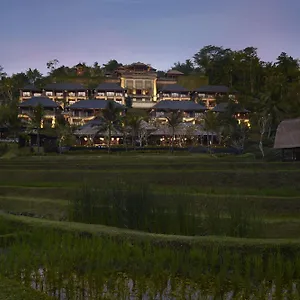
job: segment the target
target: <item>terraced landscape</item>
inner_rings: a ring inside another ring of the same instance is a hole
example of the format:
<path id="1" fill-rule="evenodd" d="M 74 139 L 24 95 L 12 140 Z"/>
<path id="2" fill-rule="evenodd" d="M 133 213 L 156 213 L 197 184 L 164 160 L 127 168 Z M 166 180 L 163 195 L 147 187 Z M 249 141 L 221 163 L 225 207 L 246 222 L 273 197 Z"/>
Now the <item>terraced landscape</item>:
<path id="1" fill-rule="evenodd" d="M 211 295 L 219 299 L 244 299 L 253 296 L 264 299 L 269 295 L 291 299 L 298 299 L 300 278 L 300 180 L 299 163 L 269 163 L 253 160 L 247 157 L 218 157 L 201 155 L 169 155 L 165 154 L 67 156 L 21 157 L 10 160 L 0 160 L 0 249 L 1 276 L 16 283 L 26 286 L 56 299 L 130 299 L 177 298 L 206 299 Z"/>

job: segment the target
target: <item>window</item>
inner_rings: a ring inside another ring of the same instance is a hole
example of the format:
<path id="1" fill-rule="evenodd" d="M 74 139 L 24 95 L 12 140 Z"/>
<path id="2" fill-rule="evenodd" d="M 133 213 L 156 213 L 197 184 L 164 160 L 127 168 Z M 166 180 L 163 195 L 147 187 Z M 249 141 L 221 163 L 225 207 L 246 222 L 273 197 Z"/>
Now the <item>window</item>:
<path id="1" fill-rule="evenodd" d="M 59 92 L 55 94 L 57 95 L 55 96 L 59 97 L 63 97 L 63 93 L 61 92 Z"/>
<path id="2" fill-rule="evenodd" d="M 113 97 L 115 93 L 113 92 L 107 92 L 107 96 L 109 97 Z"/>
<path id="3" fill-rule="evenodd" d="M 53 96 L 53 92 L 51 91 L 46 91 L 45 95 L 46 93 L 46 96 Z"/>
<path id="4" fill-rule="evenodd" d="M 152 87 L 152 81 L 148 80 L 146 80 L 145 83 L 145 88 L 147 89 L 151 89 Z"/>
<path id="5" fill-rule="evenodd" d="M 97 95 L 101 97 L 105 97 L 105 93 L 103 92 L 98 92 L 98 94 Z"/>
<path id="6" fill-rule="evenodd" d="M 136 80 L 135 85 L 136 89 L 142 89 L 143 87 L 143 81 L 141 80 Z"/>
<path id="7" fill-rule="evenodd" d="M 40 93 L 34 93 L 34 96 L 37 97 L 43 95 Z"/>
<path id="8" fill-rule="evenodd" d="M 179 97 L 179 93 L 173 93 L 172 92 L 171 97 Z"/>
<path id="9" fill-rule="evenodd" d="M 117 98 L 118 97 L 122 97 L 123 96 L 122 93 L 116 93 Z"/>
<path id="10" fill-rule="evenodd" d="M 73 92 L 69 92 L 69 97 L 75 97 L 77 95 Z"/>
<path id="11" fill-rule="evenodd" d="M 126 87 L 130 89 L 134 88 L 133 87 L 133 80 L 126 80 Z"/>
<path id="12" fill-rule="evenodd" d="M 78 96 L 81 97 L 85 97 L 86 96 L 86 92 L 78 92 Z"/>
<path id="13" fill-rule="evenodd" d="M 30 97 L 31 96 L 31 92 L 23 92 L 23 97 Z"/>

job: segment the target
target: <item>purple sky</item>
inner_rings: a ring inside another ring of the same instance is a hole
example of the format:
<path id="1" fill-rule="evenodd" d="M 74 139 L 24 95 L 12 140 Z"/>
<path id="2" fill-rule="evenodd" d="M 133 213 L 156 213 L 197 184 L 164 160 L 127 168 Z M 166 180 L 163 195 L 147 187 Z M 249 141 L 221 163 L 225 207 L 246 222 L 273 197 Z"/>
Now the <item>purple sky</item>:
<path id="1" fill-rule="evenodd" d="M 176 62 L 190 58 L 202 47 L 209 44 L 239 49 L 249 46 L 257 47 L 260 58 L 269 61 L 274 60 L 283 51 L 294 57 L 299 57 L 300 43 L 299 37 L 300 19 L 300 0 L 216 0 L 212 1 L 192 0 L 47 0 L 1 0 L 0 9 L 0 63 L 8 74 L 23 71 L 30 67 L 37 68 L 46 74 L 46 62 L 57 57 L 61 64 L 73 66 L 79 62 L 91 64 L 97 60 L 101 65 L 111 59 L 116 59 L 124 64 L 138 61 L 149 63 L 157 69 L 167 70 Z"/>

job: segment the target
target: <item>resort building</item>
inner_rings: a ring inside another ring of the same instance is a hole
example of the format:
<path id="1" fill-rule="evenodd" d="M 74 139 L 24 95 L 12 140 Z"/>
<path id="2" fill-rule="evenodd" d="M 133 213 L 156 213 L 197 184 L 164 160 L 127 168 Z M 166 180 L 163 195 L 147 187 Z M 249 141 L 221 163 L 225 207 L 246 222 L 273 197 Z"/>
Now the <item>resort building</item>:
<path id="1" fill-rule="evenodd" d="M 185 74 L 176 70 L 169 70 L 165 75 L 164 77 L 158 77 L 157 82 L 157 89 L 159 90 L 164 86 L 171 84 L 177 84 L 180 77 L 184 75 Z"/>
<path id="2" fill-rule="evenodd" d="M 139 62 L 126 66 L 119 67 L 114 74 L 119 78 L 121 87 L 127 91 L 127 95 L 132 98 L 132 106 L 138 108 L 151 108 L 157 100 L 157 74 L 156 70 L 149 65 Z"/>
<path id="3" fill-rule="evenodd" d="M 42 96 L 47 97 L 52 100 L 56 102 L 57 104 L 63 108 L 65 108 L 70 105 L 78 101 L 88 99 L 88 90 L 80 84 L 74 83 L 52 83 L 47 85 L 43 88 L 38 88 L 33 85 L 26 86 L 20 90 L 20 103 L 33 97 L 38 97 Z"/>
<path id="4" fill-rule="evenodd" d="M 20 90 L 19 102 L 22 102 L 29 99 L 33 97 L 38 97 L 42 96 L 43 92 L 43 90 L 34 86 L 35 85 L 28 85 L 26 86 Z"/>
<path id="5" fill-rule="evenodd" d="M 43 115 L 42 122 L 41 126 L 42 128 L 48 125 L 50 127 L 55 127 L 56 119 L 56 118 L 61 111 L 61 109 L 58 104 L 47 97 L 39 96 L 41 97 L 33 97 L 27 100 L 26 100 L 19 104 L 19 113 L 18 117 L 26 122 L 30 122 L 32 120 L 33 114 L 33 110 L 40 104 L 43 108 Z"/>
<path id="6" fill-rule="evenodd" d="M 120 104 L 124 105 L 125 103 L 126 90 L 119 85 L 119 84 L 112 82 L 107 82 L 101 84 L 97 86 L 94 92 L 94 97 L 95 99 L 106 100 L 112 100 L 117 102 Z"/>
<path id="7" fill-rule="evenodd" d="M 194 123 L 198 120 L 201 120 L 206 109 L 205 107 L 192 101 L 167 100 L 163 100 L 155 104 L 152 109 L 150 113 L 151 118 L 163 123 L 167 121 L 167 115 L 171 112 L 181 111 L 183 116 L 182 122 L 190 122 Z"/>
<path id="8" fill-rule="evenodd" d="M 233 114 L 234 118 L 236 118 L 239 124 L 243 123 L 250 127 L 250 115 L 249 117 L 250 111 L 248 110 L 243 108 L 242 106 L 237 103 L 233 103 L 233 107 L 231 109 L 232 110 L 231 113 Z M 218 103 L 212 110 L 213 112 L 220 113 L 227 113 L 230 108 L 228 103 Z"/>
<path id="9" fill-rule="evenodd" d="M 194 91 L 193 96 L 194 99 L 197 98 L 202 100 L 207 108 L 211 109 L 215 107 L 217 103 L 217 99 L 219 98 L 219 99 L 225 96 L 227 96 L 231 99 L 235 100 L 236 91 L 232 91 L 226 86 L 210 85 L 206 85 L 208 86 L 202 86 Z"/>
<path id="10" fill-rule="evenodd" d="M 89 99 L 88 98 L 88 91 L 83 85 L 75 83 L 53 83 L 46 85 L 43 91 L 44 96 L 48 97 L 59 104 L 61 107 L 65 108 L 81 100 Z"/>
<path id="11" fill-rule="evenodd" d="M 169 85 L 164 85 L 163 87 L 159 89 L 159 92 L 157 98 L 159 101 L 166 100 L 172 100 L 185 101 L 185 100 L 189 101 L 190 99 L 190 92 L 185 88 L 177 84 L 167 84 Z"/>
<path id="12" fill-rule="evenodd" d="M 68 109 L 68 113 L 65 115 L 68 121 L 71 125 L 83 125 L 95 118 L 95 116 L 101 116 L 101 111 L 102 111 L 107 108 L 108 103 L 113 100 L 90 99 L 86 100 L 83 100 L 75 103 L 71 105 Z M 125 107 L 119 103 L 115 101 L 114 102 L 115 106 L 120 109 L 120 113 L 124 112 Z"/>

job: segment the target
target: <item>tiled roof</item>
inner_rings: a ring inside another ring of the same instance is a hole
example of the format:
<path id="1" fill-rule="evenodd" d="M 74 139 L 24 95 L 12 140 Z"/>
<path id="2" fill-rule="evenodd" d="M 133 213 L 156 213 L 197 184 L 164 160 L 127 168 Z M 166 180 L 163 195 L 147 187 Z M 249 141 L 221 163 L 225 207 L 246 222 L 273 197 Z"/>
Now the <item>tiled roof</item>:
<path id="1" fill-rule="evenodd" d="M 153 109 L 158 110 L 172 110 L 191 111 L 204 111 L 207 109 L 202 105 L 198 104 L 192 101 L 184 100 L 186 101 L 180 101 L 166 100 L 162 100 L 153 106 Z"/>
<path id="2" fill-rule="evenodd" d="M 24 86 L 21 90 L 23 91 L 38 92 L 42 91 L 42 89 L 36 87 L 32 84 Z"/>
<path id="3" fill-rule="evenodd" d="M 99 84 L 96 88 L 95 90 L 98 91 L 104 91 L 119 92 L 123 92 L 124 90 L 121 86 L 115 83 L 105 82 L 106 83 Z"/>
<path id="4" fill-rule="evenodd" d="M 21 103 L 20 103 L 19 107 L 34 107 L 40 105 L 41 105 L 44 107 L 51 108 L 55 108 L 60 106 L 55 102 L 50 99 L 51 98 L 45 97 L 33 97 L 29 99 Z"/>
<path id="5" fill-rule="evenodd" d="M 90 99 L 88 100 L 82 100 L 77 102 L 73 104 L 68 108 L 72 109 L 106 109 L 108 104 L 111 100 L 104 100 L 94 99 Z M 117 108 L 121 109 L 125 108 L 124 106 L 114 101 L 113 102 Z"/>
<path id="6" fill-rule="evenodd" d="M 185 74 L 177 70 L 170 70 L 166 73 L 172 75 L 183 75 Z"/>
<path id="7" fill-rule="evenodd" d="M 236 93 L 237 92 L 233 90 L 231 91 L 227 86 L 219 85 L 205 85 L 207 86 L 202 86 L 195 90 L 195 92 L 204 93 L 221 93 L 225 94 L 229 92 L 234 93 Z"/>
<path id="8" fill-rule="evenodd" d="M 216 105 L 212 110 L 214 112 L 226 112 L 228 107 L 228 103 L 224 102 Z M 235 113 L 249 113 L 250 111 L 246 109 L 245 109 L 239 104 L 233 104 L 233 109 Z"/>
<path id="9" fill-rule="evenodd" d="M 165 92 L 188 92 L 188 90 L 184 87 L 181 86 L 177 84 L 168 84 L 170 85 L 165 85 L 159 89 L 160 91 Z"/>
<path id="10" fill-rule="evenodd" d="M 88 90 L 82 85 L 77 83 L 52 83 L 47 85 L 46 85 L 44 89 L 46 90 L 57 91 L 84 91 Z"/>

